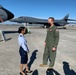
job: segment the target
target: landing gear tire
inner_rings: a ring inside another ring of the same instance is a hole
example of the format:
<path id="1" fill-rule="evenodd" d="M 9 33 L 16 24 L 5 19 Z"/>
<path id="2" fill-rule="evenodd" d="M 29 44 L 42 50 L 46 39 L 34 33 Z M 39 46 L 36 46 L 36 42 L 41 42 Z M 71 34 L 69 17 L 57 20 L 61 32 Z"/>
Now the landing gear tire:
<path id="1" fill-rule="evenodd" d="M 63 29 L 66 29 L 66 27 L 63 27 Z"/>
<path id="2" fill-rule="evenodd" d="M 48 27 L 46 26 L 41 26 L 45 29 Z"/>

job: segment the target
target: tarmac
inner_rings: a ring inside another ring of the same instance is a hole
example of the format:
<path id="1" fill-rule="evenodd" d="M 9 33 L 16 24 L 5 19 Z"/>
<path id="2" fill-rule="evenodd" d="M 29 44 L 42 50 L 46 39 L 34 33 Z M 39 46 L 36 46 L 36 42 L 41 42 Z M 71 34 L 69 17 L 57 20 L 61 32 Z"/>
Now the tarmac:
<path id="1" fill-rule="evenodd" d="M 44 50 L 44 43 L 46 35 L 46 31 L 48 30 L 44 29 L 32 29 L 31 27 L 30 31 L 31 29 L 31 34 L 26 34 L 25 36 L 28 42 L 28 45 L 30 52 L 28 55 L 29 59 L 28 63 L 29 65 L 29 67 L 32 71 L 33 69 L 33 72 L 27 75 L 76 75 L 76 27 L 67 27 L 67 29 L 61 29 L 59 30 L 60 34 L 60 38 L 59 43 L 57 50 L 57 53 L 55 65 L 54 64 L 53 70 L 52 70 L 48 72 L 47 69 L 49 67 L 43 67 L 45 68 L 38 66 L 42 63 L 42 59 Z M 0 75 L 19 75 L 19 67 L 20 61 L 19 50 L 19 46 L 17 40 L 19 33 L 18 35 L 17 31 L 19 27 L 20 26 L 2 26 L 1 24 L 0 29 L 2 29 L 2 30 L 7 32 L 6 34 L 5 32 L 6 42 L 0 42 Z M 48 63 L 49 65 L 49 60 Z M 14 31 L 13 33 L 12 31 Z M 15 34 L 15 30 L 16 32 Z M 11 30 L 11 33 L 10 32 Z"/>

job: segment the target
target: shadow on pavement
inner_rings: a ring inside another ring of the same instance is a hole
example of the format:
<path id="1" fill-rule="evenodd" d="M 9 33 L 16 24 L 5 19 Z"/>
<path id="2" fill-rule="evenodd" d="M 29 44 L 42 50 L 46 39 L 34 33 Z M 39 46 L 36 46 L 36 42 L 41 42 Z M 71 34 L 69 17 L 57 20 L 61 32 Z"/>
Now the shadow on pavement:
<path id="1" fill-rule="evenodd" d="M 46 75 L 60 75 L 58 72 L 53 69 L 49 71 L 46 71 Z"/>
<path id="2" fill-rule="evenodd" d="M 36 70 L 31 74 L 34 75 L 38 75 L 38 70 Z"/>
<path id="3" fill-rule="evenodd" d="M 13 38 L 10 38 L 6 39 L 6 41 L 8 41 L 12 39 Z"/>
<path id="4" fill-rule="evenodd" d="M 18 33 L 18 31 L 4 31 L 5 34 L 16 33 Z"/>
<path id="5" fill-rule="evenodd" d="M 63 67 L 64 73 L 66 75 L 76 75 L 76 72 L 72 69 L 70 69 L 70 67 L 69 63 L 64 61 L 63 63 Z"/>
<path id="6" fill-rule="evenodd" d="M 33 63 L 35 61 L 38 50 L 35 50 L 32 54 L 30 58 L 30 60 L 28 64 L 29 68 L 30 71 L 31 66 Z"/>

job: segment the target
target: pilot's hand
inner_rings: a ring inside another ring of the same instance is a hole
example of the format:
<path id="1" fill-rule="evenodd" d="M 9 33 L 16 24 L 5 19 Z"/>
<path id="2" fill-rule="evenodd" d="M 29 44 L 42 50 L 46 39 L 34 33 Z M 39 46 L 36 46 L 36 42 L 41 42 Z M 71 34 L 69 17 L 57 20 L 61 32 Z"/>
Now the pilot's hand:
<path id="1" fill-rule="evenodd" d="M 44 46 L 46 46 L 46 42 L 45 41 Z"/>
<path id="2" fill-rule="evenodd" d="M 53 46 L 52 51 L 56 51 L 56 48 L 54 47 Z"/>

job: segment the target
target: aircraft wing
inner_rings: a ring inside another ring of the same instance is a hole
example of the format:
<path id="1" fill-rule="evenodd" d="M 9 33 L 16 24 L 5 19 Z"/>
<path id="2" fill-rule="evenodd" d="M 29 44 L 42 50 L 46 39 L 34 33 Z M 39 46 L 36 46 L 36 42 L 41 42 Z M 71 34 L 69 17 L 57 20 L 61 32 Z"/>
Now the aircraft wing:
<path id="1" fill-rule="evenodd" d="M 69 21 L 76 21 L 75 19 L 66 19 Z"/>
<path id="2" fill-rule="evenodd" d="M 76 22 L 67 22 L 70 24 L 76 24 Z"/>

